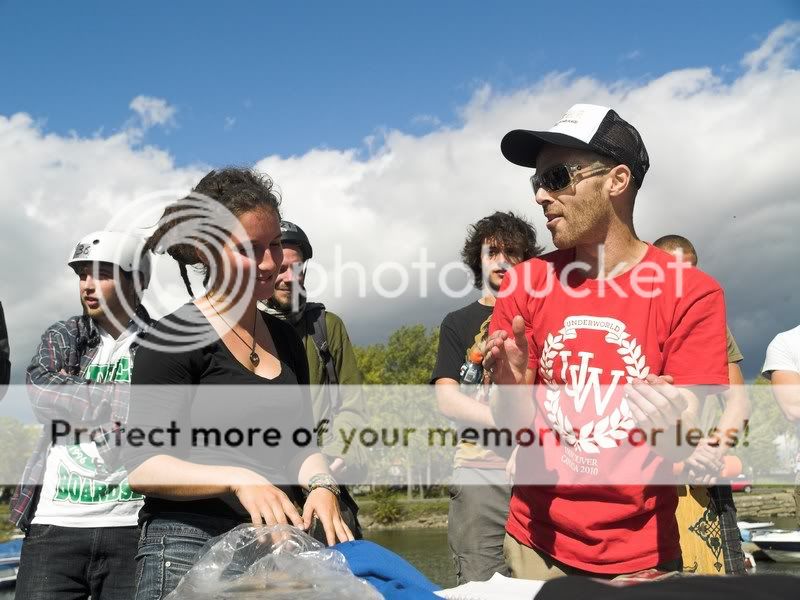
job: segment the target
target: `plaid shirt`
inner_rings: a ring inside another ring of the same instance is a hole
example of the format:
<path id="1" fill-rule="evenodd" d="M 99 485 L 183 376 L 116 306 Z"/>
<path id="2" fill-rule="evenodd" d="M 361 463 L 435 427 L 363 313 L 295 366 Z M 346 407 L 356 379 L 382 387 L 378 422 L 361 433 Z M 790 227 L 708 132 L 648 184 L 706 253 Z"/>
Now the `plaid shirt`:
<path id="1" fill-rule="evenodd" d="M 47 329 L 27 370 L 27 382 L 32 409 L 37 419 L 47 427 L 57 418 L 67 421 L 72 425 L 85 424 L 102 433 L 93 437 L 105 465 L 114 464 L 118 449 L 111 441 L 128 417 L 129 384 L 92 382 L 86 379 L 86 371 L 96 355 L 100 344 L 99 332 L 92 318 L 82 315 L 58 322 Z M 9 520 L 25 532 L 30 524 L 44 473 L 50 440 L 44 430 L 35 451 L 26 466 L 22 478 L 11 499 Z M 136 314 L 145 324 L 151 322 L 145 308 L 140 305 Z M 130 348 L 132 360 L 136 345 L 135 341 Z"/>
<path id="2" fill-rule="evenodd" d="M 742 549 L 741 534 L 737 522 L 737 513 L 730 485 L 710 486 L 708 490 L 712 506 L 720 521 L 720 533 L 724 562 L 724 574 L 742 575 L 746 574 L 744 554 Z"/>

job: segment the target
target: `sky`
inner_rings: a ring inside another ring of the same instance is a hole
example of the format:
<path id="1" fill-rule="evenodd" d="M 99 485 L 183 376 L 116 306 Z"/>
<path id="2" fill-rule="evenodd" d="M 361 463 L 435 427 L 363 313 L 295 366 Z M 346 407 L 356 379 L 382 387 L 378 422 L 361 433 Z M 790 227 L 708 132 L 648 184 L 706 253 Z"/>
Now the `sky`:
<path id="1" fill-rule="evenodd" d="M 337 243 L 346 259 L 365 263 L 370 274 L 383 261 L 412 265 L 422 247 L 438 265 L 457 260 L 468 224 L 495 210 L 513 210 L 532 219 L 544 244 L 550 241 L 540 209 L 532 201 L 526 171 L 503 160 L 498 142 L 510 128 L 548 128 L 571 105 L 581 101 L 612 106 L 641 131 L 653 163 L 637 203 L 637 232 L 645 240 L 676 232 L 693 239 L 703 267 L 726 289 L 729 322 L 746 357 L 743 366 L 748 378 L 758 374 L 766 346 L 775 334 L 798 324 L 799 207 L 791 164 L 800 134 L 798 53 L 800 2 L 671 2 L 561 3 L 530 2 L 274 3 L 142 2 L 124 6 L 95 2 L 37 4 L 0 0 L 0 210 L 0 251 L 8 258 L 0 268 L 0 295 L 9 323 L 15 381 L 20 382 L 39 335 L 50 323 L 79 311 L 74 275 L 65 266 L 66 255 L 83 233 L 137 217 L 157 215 L 158 202 L 187 190 L 214 165 L 252 165 L 273 177 L 282 193 L 284 214 L 309 232 L 320 269 L 331 268 Z M 363 299 L 346 283 L 343 295 L 321 288 L 318 297 L 343 317 L 356 344 L 377 343 L 402 324 L 437 325 L 445 314 L 475 297 L 456 300 L 434 293 L 422 301 L 414 290 L 394 300 L 378 299 L 371 288 Z M 158 265 L 168 289 L 176 275 L 174 265 Z"/>

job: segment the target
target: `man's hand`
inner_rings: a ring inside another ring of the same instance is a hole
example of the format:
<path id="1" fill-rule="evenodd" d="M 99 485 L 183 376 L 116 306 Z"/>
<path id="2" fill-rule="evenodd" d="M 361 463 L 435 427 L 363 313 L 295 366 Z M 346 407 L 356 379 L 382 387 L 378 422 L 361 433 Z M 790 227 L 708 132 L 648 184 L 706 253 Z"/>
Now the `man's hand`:
<path id="1" fill-rule="evenodd" d="M 484 357 L 483 366 L 489 373 L 492 381 L 499 385 L 513 385 L 526 383 L 526 375 L 529 356 L 529 349 L 526 337 L 524 319 L 518 315 L 512 320 L 512 335 L 502 330 L 496 332 L 489 337 L 484 346 Z"/>
<path id="2" fill-rule="evenodd" d="M 673 386 L 674 379 L 670 375 L 656 376 L 651 374 L 644 380 L 636 380 L 632 383 L 625 386 L 626 397 L 638 426 L 644 430 L 657 428 L 665 431 L 676 425 L 687 405 L 686 399 L 679 388 Z"/>
<path id="3" fill-rule="evenodd" d="M 685 462 L 685 468 L 688 476 L 691 482 L 700 485 L 715 485 L 724 465 L 720 451 L 719 446 L 715 447 L 711 445 L 712 439 L 705 438 L 700 441 L 692 454 Z"/>

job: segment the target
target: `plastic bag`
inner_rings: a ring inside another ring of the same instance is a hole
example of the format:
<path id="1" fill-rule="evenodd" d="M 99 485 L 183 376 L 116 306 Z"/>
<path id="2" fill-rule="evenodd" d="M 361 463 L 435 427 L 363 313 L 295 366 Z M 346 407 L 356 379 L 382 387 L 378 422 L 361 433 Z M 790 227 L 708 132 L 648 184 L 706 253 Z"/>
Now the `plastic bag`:
<path id="1" fill-rule="evenodd" d="M 352 574 L 343 555 L 336 550 L 325 547 L 300 529 L 287 525 L 265 526 L 239 525 L 231 531 L 208 542 L 207 549 L 165 600 L 247 600 L 264 598 L 283 600 L 347 600 L 359 598 L 381 600 L 381 596 L 374 587 Z"/>

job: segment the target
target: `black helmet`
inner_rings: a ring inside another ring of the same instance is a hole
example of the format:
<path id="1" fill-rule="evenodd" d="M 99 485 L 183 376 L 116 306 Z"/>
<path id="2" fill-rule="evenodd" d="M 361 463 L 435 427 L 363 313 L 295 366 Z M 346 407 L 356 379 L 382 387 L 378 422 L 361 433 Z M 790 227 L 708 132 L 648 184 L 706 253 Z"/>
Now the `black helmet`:
<path id="1" fill-rule="evenodd" d="M 282 244 L 293 244 L 299 246 L 303 255 L 303 260 L 306 261 L 312 258 L 313 252 L 312 247 L 308 238 L 304 231 L 294 223 L 287 221 L 281 221 L 280 226 L 282 234 Z"/>

